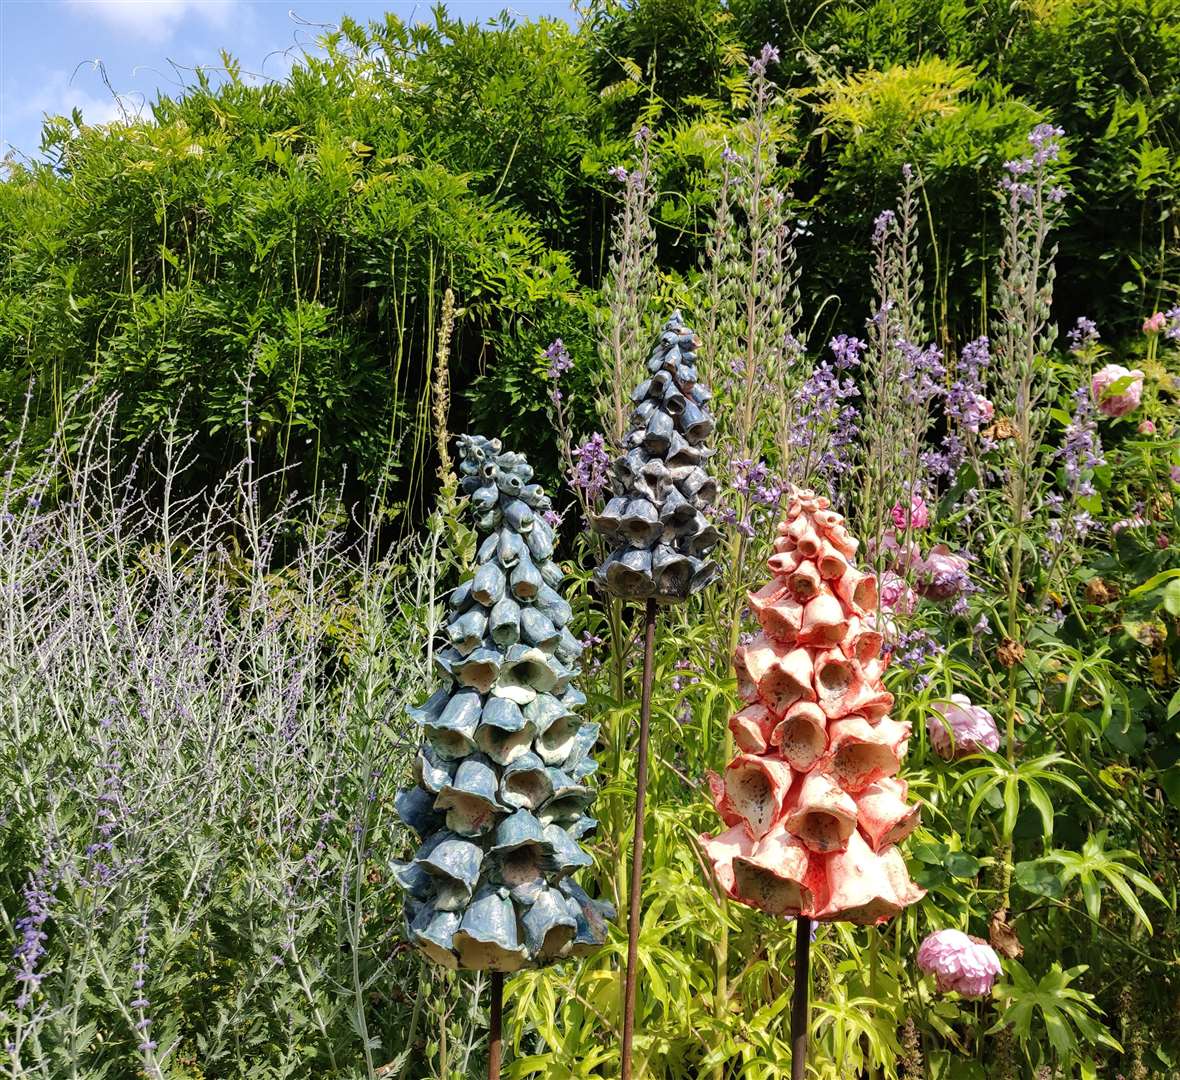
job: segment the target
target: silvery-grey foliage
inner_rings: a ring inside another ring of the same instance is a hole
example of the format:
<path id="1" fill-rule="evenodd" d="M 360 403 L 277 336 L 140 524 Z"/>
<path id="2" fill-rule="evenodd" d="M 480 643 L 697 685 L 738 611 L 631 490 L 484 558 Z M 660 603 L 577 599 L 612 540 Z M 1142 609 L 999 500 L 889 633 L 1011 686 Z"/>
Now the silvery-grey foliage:
<path id="1" fill-rule="evenodd" d="M 415 771 L 417 786 L 398 793 L 397 811 L 422 839 L 414 859 L 396 866 L 395 875 L 406 892 L 405 911 L 409 938 L 428 958 L 452 968 L 512 971 L 588 954 L 604 943 L 611 905 L 591 899 L 570 876 L 593 861 L 577 842 L 597 826 L 586 812 L 594 796 L 586 782 L 598 765 L 591 755 L 600 725 L 581 721 L 576 712 L 586 698 L 573 684 L 582 647 L 567 628 L 573 612 L 558 590 L 563 576 L 553 557 L 555 535 L 544 515 L 551 505 L 522 455 L 502 451 L 500 442 L 477 436 L 459 437 L 461 489 L 469 496 L 483 540 L 477 552 L 478 569 L 449 597 L 448 645 L 435 656 L 445 684 L 410 714 L 421 727 L 422 739 Z"/>
<path id="2" fill-rule="evenodd" d="M 717 486 L 704 467 L 711 450 L 705 445 L 715 426 L 706 405 L 711 393 L 697 378 L 695 359 L 700 343 L 676 311 L 666 323 L 646 364 L 651 375 L 632 392 L 634 409 L 623 455 L 614 462 L 611 479 L 612 497 L 591 525 L 607 537 L 614 549 L 595 573 L 596 582 L 614 595 L 626 599 L 652 598 L 663 603 L 682 601 L 711 582 L 719 572 L 716 563 L 706 557 L 721 537 L 704 512 L 716 500 Z"/>

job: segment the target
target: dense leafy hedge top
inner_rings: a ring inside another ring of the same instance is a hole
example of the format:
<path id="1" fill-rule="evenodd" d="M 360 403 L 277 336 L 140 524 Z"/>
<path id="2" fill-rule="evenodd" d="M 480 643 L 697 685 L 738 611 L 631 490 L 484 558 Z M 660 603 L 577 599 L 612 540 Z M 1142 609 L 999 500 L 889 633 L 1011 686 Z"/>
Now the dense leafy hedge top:
<path id="1" fill-rule="evenodd" d="M 778 164 L 794 182 L 804 289 L 829 330 L 857 331 L 870 220 L 891 199 L 899 164 L 912 160 L 924 181 L 935 315 L 947 341 L 982 329 L 987 290 L 978 268 L 997 247 L 994 180 L 1036 119 L 1050 119 L 1066 128 L 1076 194 L 1060 237 L 1061 319 L 1085 313 L 1126 332 L 1175 293 L 1180 6 L 1175 0 L 1114 0 L 980 9 L 961 0 L 812 6 L 748 0 L 644 0 L 633 5 L 593 4 L 578 31 L 556 21 L 467 25 L 439 13 L 433 26 L 407 27 L 391 16 L 364 29 L 349 20 L 281 84 L 251 85 L 231 59 L 218 82 L 202 72 L 180 98 L 160 98 L 149 121 L 93 127 L 60 117 L 45 124 L 46 164 L 11 163 L 0 193 L 0 414 L 15 424 L 30 377 L 34 379 L 32 449 L 41 444 L 77 387 L 121 395 L 121 431 L 134 441 L 173 413 L 214 470 L 241 450 L 245 407 L 264 465 L 300 464 L 292 485 L 344 478 L 365 488 L 391 480 L 402 503 L 421 507 L 426 404 L 441 289 L 451 286 L 462 305 L 453 381 L 476 422 L 544 413 L 538 348 L 560 333 L 577 359 L 588 360 L 613 193 L 606 169 L 626 157 L 635 124 L 651 125 L 660 180 L 660 261 L 671 300 L 690 300 L 720 151 L 739 121 L 745 56 L 765 40 L 780 45 L 778 117 L 792 151 Z M 525 448 L 543 455 L 550 437 L 544 424 L 521 425 Z"/>

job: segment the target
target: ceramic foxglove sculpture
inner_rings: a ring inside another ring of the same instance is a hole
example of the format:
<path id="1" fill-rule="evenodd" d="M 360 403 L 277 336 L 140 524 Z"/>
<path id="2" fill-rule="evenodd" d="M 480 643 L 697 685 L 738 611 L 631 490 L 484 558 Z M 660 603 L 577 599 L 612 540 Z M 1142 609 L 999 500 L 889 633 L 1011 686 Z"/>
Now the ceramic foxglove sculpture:
<path id="1" fill-rule="evenodd" d="M 593 861 L 579 843 L 597 824 L 586 814 L 594 795 L 587 783 L 597 765 L 592 753 L 600 725 L 581 721 L 576 712 L 586 699 L 574 684 L 581 647 L 568 628 L 572 610 L 560 591 L 563 573 L 554 559 L 554 532 L 543 516 L 551 505 L 522 455 L 502 452 L 500 441 L 467 435 L 459 438 L 461 489 L 470 499 L 482 539 L 475 572 L 450 595 L 445 645 L 434 656 L 444 684 L 421 705 L 409 711 L 423 733 L 415 769 L 416 786 L 398 793 L 396 810 L 422 841 L 413 859 L 394 868 L 404 892 L 408 939 L 430 959 L 454 969 L 513 971 L 590 953 L 604 942 L 612 907 L 589 897 L 572 876 Z"/>
<path id="2" fill-rule="evenodd" d="M 710 392 L 697 378 L 695 362 L 699 341 L 676 312 L 665 325 L 647 363 L 650 376 L 632 392 L 634 410 L 623 456 L 614 461 L 611 480 L 612 495 L 602 512 L 592 520 L 593 529 L 605 535 L 613 550 L 594 575 L 598 584 L 620 599 L 654 599 L 663 603 L 681 602 L 713 580 L 718 566 L 706 557 L 719 540 L 719 533 L 704 514 L 716 499 L 717 487 L 704 466 L 710 452 L 706 444 L 715 424 L 707 408 Z"/>
<path id="3" fill-rule="evenodd" d="M 768 562 L 772 581 L 748 598 L 762 631 L 738 651 L 734 661 L 744 706 L 729 722 L 739 752 L 721 777 L 709 776 L 715 804 L 728 830 L 702 839 L 720 885 L 731 898 L 776 915 L 870 924 L 882 922 L 925 895 L 911 880 L 897 844 L 917 826 L 919 807 L 908 804 L 906 783 L 896 777 L 909 739 L 910 725 L 889 718 L 893 697 L 883 686 L 882 636 L 874 628 L 877 606 L 877 581 L 853 565 L 857 544 L 827 500 L 807 491 L 795 491 Z"/>

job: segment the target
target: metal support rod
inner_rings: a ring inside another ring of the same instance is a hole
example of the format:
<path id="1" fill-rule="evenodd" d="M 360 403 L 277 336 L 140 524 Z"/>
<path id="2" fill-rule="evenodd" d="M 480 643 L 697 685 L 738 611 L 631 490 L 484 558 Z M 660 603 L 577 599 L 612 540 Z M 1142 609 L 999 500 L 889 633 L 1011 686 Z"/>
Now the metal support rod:
<path id="1" fill-rule="evenodd" d="M 503 1003 L 504 974 L 498 971 L 492 971 L 490 979 L 491 1005 L 490 1016 L 488 1074 L 489 1080 L 500 1080 L 502 1053 Z"/>
<path id="2" fill-rule="evenodd" d="M 657 606 L 653 599 L 647 599 L 645 614 L 645 634 L 636 783 L 635 822 L 628 916 L 628 948 L 623 1007 L 623 1032 L 621 1056 L 621 1080 L 631 1080 L 632 1072 L 631 1058 L 634 1029 L 638 942 L 640 927 L 645 808 L 648 773 L 648 751 L 654 656 L 654 642 Z"/>
<path id="3" fill-rule="evenodd" d="M 811 932 L 812 924 L 809 918 L 800 915 L 796 920 L 796 943 L 793 993 L 791 1011 L 791 1041 L 792 1045 L 791 1080 L 805 1080 L 807 1060 L 809 1016 L 809 979 Z"/>

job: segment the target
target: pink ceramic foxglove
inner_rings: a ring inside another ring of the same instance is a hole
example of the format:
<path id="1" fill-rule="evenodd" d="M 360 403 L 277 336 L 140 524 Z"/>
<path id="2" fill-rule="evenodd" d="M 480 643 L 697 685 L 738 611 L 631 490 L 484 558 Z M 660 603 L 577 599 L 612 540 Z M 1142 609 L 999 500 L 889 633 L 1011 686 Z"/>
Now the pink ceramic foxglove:
<path id="1" fill-rule="evenodd" d="M 918 824 L 918 807 L 906 803 L 907 787 L 897 776 L 911 727 L 888 717 L 894 700 L 883 684 L 882 635 L 874 630 L 878 602 L 876 581 L 852 565 L 857 545 L 826 499 L 805 491 L 794 492 L 768 565 L 775 578 L 748 598 L 762 631 L 734 656 L 743 708 L 729 721 L 739 753 L 721 776 L 708 777 L 716 807 L 728 830 L 702 839 L 719 883 L 730 898 L 777 915 L 871 924 L 884 921 L 925 895 L 911 880 L 897 845 Z"/>

